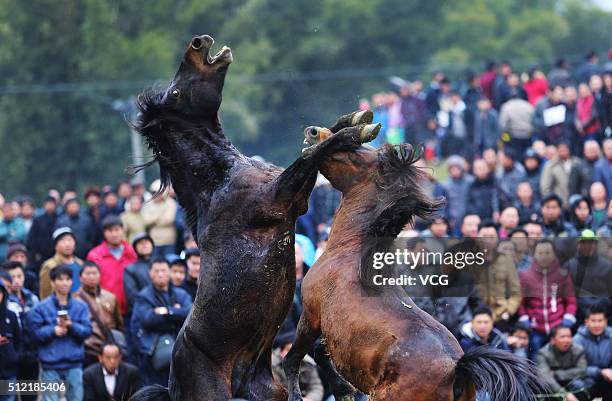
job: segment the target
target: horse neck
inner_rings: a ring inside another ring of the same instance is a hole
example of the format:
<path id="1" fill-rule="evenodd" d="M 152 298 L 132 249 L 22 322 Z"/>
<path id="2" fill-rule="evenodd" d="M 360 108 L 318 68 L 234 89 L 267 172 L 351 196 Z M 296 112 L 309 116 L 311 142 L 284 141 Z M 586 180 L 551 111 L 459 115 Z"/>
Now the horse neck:
<path id="1" fill-rule="evenodd" d="M 373 183 L 359 184 L 342 193 L 342 199 L 333 221 L 330 232 L 327 249 L 340 248 L 345 252 L 352 250 L 359 251 L 365 239 L 368 223 L 373 218 L 372 214 L 377 199 Z"/>
<path id="2" fill-rule="evenodd" d="M 192 181 L 202 183 L 205 190 L 214 190 L 215 185 L 226 175 L 234 160 L 239 157 L 239 153 L 225 136 L 217 116 L 211 119 L 185 123 L 181 122 L 170 132 L 169 139 L 171 151 L 165 153 L 168 169 L 171 176 L 179 175 L 192 178 Z"/>

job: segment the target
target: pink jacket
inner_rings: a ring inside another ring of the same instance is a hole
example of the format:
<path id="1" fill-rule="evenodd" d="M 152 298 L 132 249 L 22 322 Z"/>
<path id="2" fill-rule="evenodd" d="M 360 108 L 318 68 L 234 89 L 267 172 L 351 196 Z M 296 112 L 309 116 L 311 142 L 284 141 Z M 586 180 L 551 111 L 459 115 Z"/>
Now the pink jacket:
<path id="1" fill-rule="evenodd" d="M 114 294 L 119 302 L 120 310 L 122 315 L 126 315 L 126 303 L 123 282 L 123 274 L 126 267 L 137 261 L 137 256 L 131 245 L 124 241 L 123 243 L 124 251 L 118 261 L 111 253 L 106 242 L 103 242 L 91 250 L 87 256 L 87 260 L 94 262 L 100 267 L 101 278 L 100 287 Z"/>
<path id="2" fill-rule="evenodd" d="M 591 95 L 586 97 L 578 97 L 576 105 L 576 114 L 577 118 L 584 127 L 585 134 L 592 134 L 597 132 L 600 128 L 600 124 L 598 118 L 593 118 L 594 116 L 595 100 L 594 96 Z"/>
<path id="3" fill-rule="evenodd" d="M 540 269 L 534 261 L 530 267 L 519 274 L 523 298 L 518 312 L 521 320 L 530 322 L 533 329 L 538 332 L 549 334 L 551 329 L 562 323 L 563 319 L 568 319 L 574 323 L 577 306 L 573 284 L 569 272 L 561 268 L 557 261 L 547 270 Z"/>

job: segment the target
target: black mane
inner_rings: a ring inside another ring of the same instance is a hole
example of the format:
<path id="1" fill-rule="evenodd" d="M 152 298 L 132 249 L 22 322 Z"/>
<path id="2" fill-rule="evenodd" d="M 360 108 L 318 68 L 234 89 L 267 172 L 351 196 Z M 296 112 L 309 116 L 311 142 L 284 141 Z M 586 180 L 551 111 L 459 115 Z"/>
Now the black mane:
<path id="1" fill-rule="evenodd" d="M 198 188 L 208 192 L 223 181 L 227 170 L 231 164 L 232 157 L 217 157 L 223 154 L 238 152 L 224 135 L 220 122 L 216 116 L 212 119 L 202 119 L 179 114 L 171 107 L 162 104 L 163 92 L 148 89 L 141 94 L 137 98 L 138 118 L 133 128 L 145 138 L 145 143 L 152 152 L 153 159 L 140 165 L 131 166 L 129 170 L 133 173 L 150 166 L 157 162 L 159 166 L 161 187 L 153 196 L 159 196 L 172 186 L 182 207 L 185 211 L 185 221 L 197 242 L 197 222 L 198 218 L 197 207 L 198 203 L 197 196 Z"/>

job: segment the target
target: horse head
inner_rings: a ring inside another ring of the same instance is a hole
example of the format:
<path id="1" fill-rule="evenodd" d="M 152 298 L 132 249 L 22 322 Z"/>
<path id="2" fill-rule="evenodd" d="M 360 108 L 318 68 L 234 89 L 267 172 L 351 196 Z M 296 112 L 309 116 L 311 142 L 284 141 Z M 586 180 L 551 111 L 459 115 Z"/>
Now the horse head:
<path id="1" fill-rule="evenodd" d="M 321 172 L 334 187 L 342 192 L 344 201 L 361 205 L 358 209 L 369 215 L 362 220 L 368 226 L 363 229 L 371 236 L 395 237 L 406 223 L 411 221 L 415 216 L 427 218 L 440 209 L 444 203 L 444 198 L 431 199 L 425 192 L 421 184 L 427 173 L 415 164 L 422 156 L 422 147 L 414 147 L 410 144 L 392 145 L 387 144 L 377 149 L 367 145 L 362 145 L 356 149 L 334 153 L 318 166 Z M 305 131 L 305 143 L 313 146 L 337 134 L 331 128 L 309 127 Z M 381 125 L 365 125 L 372 128 L 360 130 L 374 139 Z M 351 213 L 357 212 L 353 208 Z"/>
<path id="2" fill-rule="evenodd" d="M 162 103 L 182 114 L 193 116 L 209 117 L 217 114 L 222 98 L 222 91 L 227 71 L 233 59 L 231 48 L 224 46 L 216 55 L 211 55 L 211 49 L 214 42 L 213 38 L 207 35 L 203 35 L 192 38 L 185 51 L 179 68 L 173 80 L 161 98 Z"/>
<path id="3" fill-rule="evenodd" d="M 377 156 L 373 148 L 368 145 L 363 145 L 355 150 L 350 150 L 335 152 L 319 165 L 320 172 L 329 180 L 333 187 L 339 190 L 345 195 L 356 186 L 360 184 L 367 185 L 368 182 L 372 182 L 372 175 L 373 171 L 372 166 L 376 164 Z M 305 137 L 304 143 L 313 147 L 318 145 L 337 133 L 332 132 L 329 128 L 315 127 L 307 127 L 304 132 Z M 366 142 L 374 139 L 380 130 L 380 124 L 364 125 L 360 131 L 364 142 Z"/>

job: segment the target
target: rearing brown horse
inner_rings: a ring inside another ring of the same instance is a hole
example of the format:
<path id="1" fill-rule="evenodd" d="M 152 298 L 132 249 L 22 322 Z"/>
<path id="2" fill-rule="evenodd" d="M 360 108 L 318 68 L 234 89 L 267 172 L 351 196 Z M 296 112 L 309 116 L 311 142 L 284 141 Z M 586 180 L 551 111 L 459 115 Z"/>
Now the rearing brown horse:
<path id="1" fill-rule="evenodd" d="M 366 145 L 356 150 L 333 153 L 320 166 L 321 173 L 344 195 L 332 225 L 326 250 L 302 281 L 303 312 L 297 330 L 297 339 L 283 363 L 289 383 L 290 401 L 301 400 L 298 377 L 299 363 L 320 335 L 338 372 L 360 391 L 369 394 L 370 401 L 450 401 L 454 399 L 473 399 L 476 389 L 488 392 L 491 401 L 534 400 L 535 377 L 527 363 L 509 353 L 485 347 L 463 354 L 458 342 L 444 326 L 416 306 L 401 287 L 373 287 L 371 269 L 363 261 L 362 256 L 373 249 L 384 249 L 415 216 L 428 217 L 441 206 L 441 200 L 429 200 L 418 183 L 424 173 L 412 164 L 420 157 L 410 145 L 405 144 L 398 147 L 387 145 L 377 150 Z M 334 137 L 333 130 L 313 127 L 307 130 L 307 143 L 317 143 Z M 352 390 L 332 379 L 336 400 L 353 400 Z"/>
<path id="2" fill-rule="evenodd" d="M 204 35 L 192 39 L 185 52 L 180 67 L 169 87 L 159 92 L 149 91 L 139 97 L 140 117 L 136 128 L 145 138 L 159 164 L 163 186 L 172 184 L 201 252 L 201 270 L 192 311 L 178 335 L 173 351 L 169 389 L 159 387 L 147 388 L 134 396 L 134 400 L 223 401 L 234 398 L 262 401 L 286 400 L 286 391 L 273 380 L 271 369 L 271 344 L 288 311 L 295 287 L 294 230 L 297 217 L 306 211 L 308 198 L 316 179 L 318 163 L 335 151 L 352 149 L 373 138 L 380 127 L 375 125 L 361 125 L 344 129 L 336 136 L 309 148 L 287 170 L 243 156 L 225 136 L 218 115 L 226 73 L 233 58 L 230 48 L 224 47 L 214 56 L 209 53 L 214 39 Z M 345 125 L 360 123 L 365 113 L 353 113 L 338 120 Z"/>

